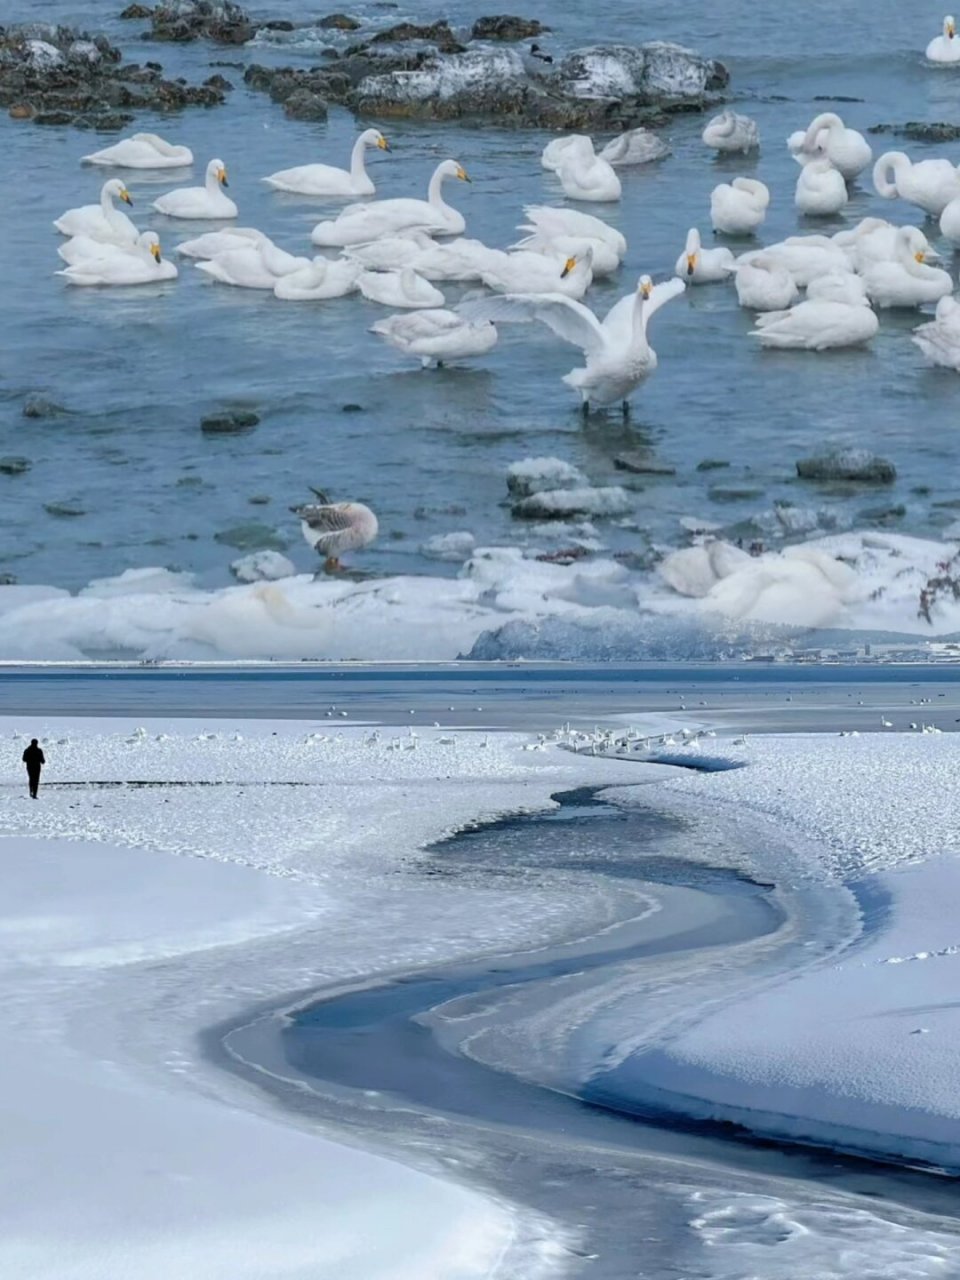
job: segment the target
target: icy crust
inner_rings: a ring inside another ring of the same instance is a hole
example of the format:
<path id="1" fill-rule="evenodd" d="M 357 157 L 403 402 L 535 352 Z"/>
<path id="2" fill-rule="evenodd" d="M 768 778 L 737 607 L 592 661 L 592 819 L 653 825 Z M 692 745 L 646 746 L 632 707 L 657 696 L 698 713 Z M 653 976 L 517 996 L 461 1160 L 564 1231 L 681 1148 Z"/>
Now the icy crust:
<path id="1" fill-rule="evenodd" d="M 829 963 L 819 962 L 737 998 L 683 1026 L 668 1029 L 659 1043 L 612 1055 L 613 1063 L 590 1080 L 597 1091 L 702 1118 L 734 1122 L 766 1135 L 960 1171 L 960 1011 L 955 997 L 960 974 L 960 940 L 954 907 L 960 890 L 960 816 L 943 798 L 953 794 L 960 761 L 960 744 L 953 735 L 873 735 L 856 738 L 797 737 L 751 741 L 741 750 L 751 768 L 663 785 L 734 812 L 752 809 L 813 838 L 820 853 L 805 870 L 810 878 L 853 886 L 862 904 L 861 940 Z"/>
<path id="2" fill-rule="evenodd" d="M 542 1280 L 570 1257 L 564 1228 L 459 1185 L 438 1157 L 423 1151 L 415 1169 L 340 1143 L 207 1062 L 198 1049 L 198 1033 L 218 1022 L 326 982 L 410 968 L 456 955 L 501 950 L 604 925 L 619 908 L 600 886 L 588 893 L 528 884 L 524 893 L 404 874 L 426 844 L 458 825 L 509 810 L 549 805 L 552 790 L 611 778 L 623 766 L 556 753 L 526 754 L 517 736 L 423 730 L 398 750 L 364 728 L 331 725 L 326 716 L 318 728 L 294 722 L 0 720 L 0 885 L 0 993 L 4 1006 L 0 1067 L 5 1142 L 0 1158 L 0 1273 L 12 1280 L 164 1280 L 172 1274 L 214 1280 L 455 1280 Z M 39 803 L 27 799 L 18 754 L 33 734 L 41 737 L 49 761 Z"/>
<path id="3" fill-rule="evenodd" d="M 400 576 L 357 581 L 347 576 L 319 579 L 306 575 L 215 590 L 197 588 L 191 576 L 152 566 L 93 582 L 77 595 L 46 586 L 0 586 L 0 658 L 64 660 L 103 657 L 158 658 L 364 659 L 537 658 L 583 659 L 721 658 L 775 645 L 844 643 L 855 633 L 876 639 L 949 637 L 960 631 L 960 601 L 945 593 L 935 602 L 929 623 L 919 613 L 920 592 L 956 549 L 946 544 L 891 534 L 852 532 L 828 536 L 756 557 L 716 539 L 667 555 L 657 572 L 639 571 L 617 560 L 596 556 L 564 564 L 543 562 L 537 549 L 474 548 L 456 578 Z M 537 459 L 530 472 L 514 476 L 515 496 L 529 486 L 530 518 L 555 517 L 557 531 L 546 545 L 584 545 L 582 526 L 561 517 L 621 512 L 630 497 L 624 489 L 539 488 L 573 484 L 575 477 L 553 473 Z"/>

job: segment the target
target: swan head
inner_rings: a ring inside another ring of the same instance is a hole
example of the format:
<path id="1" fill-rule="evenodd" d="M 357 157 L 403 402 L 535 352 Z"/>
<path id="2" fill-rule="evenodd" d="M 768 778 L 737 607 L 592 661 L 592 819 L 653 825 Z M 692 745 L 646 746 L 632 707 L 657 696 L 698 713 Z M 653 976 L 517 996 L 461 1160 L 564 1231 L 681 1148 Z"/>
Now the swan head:
<path id="1" fill-rule="evenodd" d="M 111 179 L 104 185 L 104 191 L 111 196 L 113 196 L 132 206 L 133 202 L 129 192 L 123 182 L 119 179 Z"/>
<path id="2" fill-rule="evenodd" d="M 701 247 L 701 238 L 697 228 L 691 228 L 688 232 L 685 247 L 686 272 L 688 276 L 692 276 L 697 268 Z"/>
<path id="3" fill-rule="evenodd" d="M 953 15 L 948 15 L 944 18 L 943 25 L 943 34 L 947 39 L 952 40 L 956 35 L 956 24 Z"/>
<path id="4" fill-rule="evenodd" d="M 385 136 L 378 130 L 374 128 L 369 128 L 361 136 L 360 141 L 367 146 L 374 146 L 381 150 L 388 151 L 390 150 L 389 144 Z"/>
<path id="5" fill-rule="evenodd" d="M 462 181 L 470 182 L 471 180 L 462 166 L 456 160 L 446 160 L 438 166 L 435 176 L 444 177 L 452 177 Z"/>
<path id="6" fill-rule="evenodd" d="M 225 187 L 229 186 L 226 168 L 223 161 L 219 159 L 212 159 L 207 166 L 207 176 L 215 178 L 221 186 Z"/>
<path id="7" fill-rule="evenodd" d="M 139 238 L 139 244 L 149 252 L 157 263 L 161 262 L 162 258 L 161 246 L 158 235 L 154 232 L 147 232 L 142 234 Z"/>
<path id="8" fill-rule="evenodd" d="M 567 258 L 561 273 L 561 279 L 567 277 L 574 269 L 577 265 L 579 260 L 577 256 L 574 255 Z"/>
<path id="9" fill-rule="evenodd" d="M 637 293 L 641 298 L 645 300 L 649 298 L 653 289 L 653 283 L 652 279 L 648 274 L 644 274 L 639 278 L 637 289 Z"/>

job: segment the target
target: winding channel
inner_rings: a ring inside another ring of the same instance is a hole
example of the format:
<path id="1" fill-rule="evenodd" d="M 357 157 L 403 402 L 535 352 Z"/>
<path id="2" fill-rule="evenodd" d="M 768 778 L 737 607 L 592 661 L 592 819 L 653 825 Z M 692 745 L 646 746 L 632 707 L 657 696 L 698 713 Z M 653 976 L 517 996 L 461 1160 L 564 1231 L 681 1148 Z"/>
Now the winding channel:
<path id="1" fill-rule="evenodd" d="M 587 788 L 555 794 L 558 809 L 481 825 L 434 846 L 424 870 L 428 875 L 511 881 L 519 892 L 562 875 L 572 888 L 601 876 L 624 898 L 621 919 L 593 936 L 538 951 L 443 965 L 310 993 L 209 1033 L 207 1047 L 224 1065 L 277 1094 L 279 1100 L 355 1142 L 385 1150 L 527 1206 L 572 1228 L 566 1247 L 571 1273 L 611 1280 L 637 1275 L 637 1256 L 644 1257 L 644 1275 L 677 1276 L 676 1239 L 686 1228 L 677 1186 L 748 1189 L 785 1179 L 796 1189 L 870 1198 L 886 1217 L 907 1222 L 914 1213 L 937 1215 L 946 1229 L 959 1230 L 955 1180 L 851 1157 L 764 1141 L 729 1126 L 704 1126 L 674 1115 L 647 1113 L 637 1101 L 552 1079 L 535 1065 L 517 1071 L 517 1050 L 494 1062 L 475 1052 L 474 1041 L 496 1043 L 520 1007 L 544 1016 L 581 986 L 589 1000 L 590 984 L 680 961 L 704 973 L 741 951 L 754 955 L 783 950 L 788 912 L 776 887 L 680 854 L 693 841 L 708 849 L 718 837 L 706 814 L 699 824 L 651 805 L 616 806 Z"/>

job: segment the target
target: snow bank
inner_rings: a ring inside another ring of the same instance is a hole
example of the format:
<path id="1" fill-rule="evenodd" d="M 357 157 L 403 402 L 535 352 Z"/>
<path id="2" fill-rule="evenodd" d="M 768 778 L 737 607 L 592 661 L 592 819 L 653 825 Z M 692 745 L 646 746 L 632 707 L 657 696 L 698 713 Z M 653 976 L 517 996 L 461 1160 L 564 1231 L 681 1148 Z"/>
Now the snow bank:
<path id="1" fill-rule="evenodd" d="M 960 940 L 954 907 L 960 892 L 960 813 L 942 799 L 955 793 L 960 744 L 954 735 L 873 735 L 856 738 L 795 737 L 752 741 L 741 751 L 752 767 L 708 778 L 668 782 L 667 787 L 734 809 L 751 808 L 817 841 L 805 875 L 828 885 L 853 887 L 861 902 L 861 935 L 845 950 L 722 1002 L 722 1007 L 679 1029 L 668 1029 L 657 1044 L 609 1056 L 610 1067 L 590 1082 L 602 1091 L 703 1117 L 739 1123 L 764 1134 L 960 1170 L 960 1009 L 955 998 L 960 975 Z M 770 877 L 778 876 L 776 867 L 756 859 Z"/>
<path id="2" fill-rule="evenodd" d="M 0 1274 L 13 1280 L 169 1280 L 171 1274 L 206 1280 L 466 1280 L 503 1272 L 541 1280 L 565 1256 L 563 1231 L 554 1224 L 453 1183 L 438 1153 L 420 1151 L 416 1170 L 337 1142 L 205 1060 L 197 1046 L 200 1031 L 292 992 L 336 980 L 544 940 L 608 921 L 615 906 L 605 890 L 507 889 L 404 874 L 427 842 L 480 817 L 548 803 L 551 790 L 621 775 L 624 766 L 560 753 L 524 753 L 520 737 L 431 730 L 399 734 L 331 724 L 49 719 L 0 725 L 0 967 L 0 1110 L 5 1139 L 0 1157 Z M 40 735 L 49 761 L 39 802 L 28 799 L 18 759 L 25 737 Z"/>
<path id="3" fill-rule="evenodd" d="M 490 658 L 641 658 L 658 656 L 666 643 L 671 657 L 718 657 L 768 644 L 812 643 L 809 629 L 928 638 L 960 632 L 960 603 L 946 593 L 932 606 L 932 625 L 919 615 L 920 591 L 955 549 L 943 544 L 891 534 L 853 533 L 834 534 L 756 558 L 722 542 L 705 543 L 666 556 L 659 573 L 637 570 L 601 556 L 564 565 L 540 563 L 538 548 L 475 548 L 457 578 L 403 576 L 355 581 L 348 578 L 317 580 L 308 575 L 204 591 L 189 576 L 149 567 L 94 582 L 76 596 L 50 587 L 0 587 L 0 658 L 74 660 L 88 657 L 443 660 L 463 655 Z M 619 488 L 588 490 L 553 488 L 520 501 L 545 501 L 553 517 L 585 509 L 609 515 L 630 505 L 631 497 Z M 521 480 L 526 485 L 570 483 L 555 470 L 539 468 Z M 557 535 L 541 529 L 544 549 L 555 546 Z"/>

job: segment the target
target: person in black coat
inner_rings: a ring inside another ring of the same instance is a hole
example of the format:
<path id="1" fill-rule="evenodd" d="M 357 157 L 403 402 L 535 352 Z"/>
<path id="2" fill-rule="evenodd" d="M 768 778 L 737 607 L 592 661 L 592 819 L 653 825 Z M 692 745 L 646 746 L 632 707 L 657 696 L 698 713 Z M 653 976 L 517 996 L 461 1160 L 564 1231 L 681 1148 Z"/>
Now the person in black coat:
<path id="1" fill-rule="evenodd" d="M 23 753 L 22 760 L 26 764 L 30 794 L 32 798 L 36 799 L 39 785 L 41 769 L 46 764 L 44 754 L 38 743 L 38 739 L 32 739 L 30 744 Z"/>

